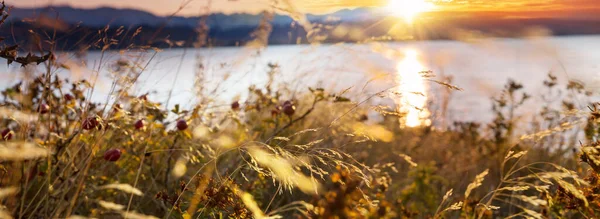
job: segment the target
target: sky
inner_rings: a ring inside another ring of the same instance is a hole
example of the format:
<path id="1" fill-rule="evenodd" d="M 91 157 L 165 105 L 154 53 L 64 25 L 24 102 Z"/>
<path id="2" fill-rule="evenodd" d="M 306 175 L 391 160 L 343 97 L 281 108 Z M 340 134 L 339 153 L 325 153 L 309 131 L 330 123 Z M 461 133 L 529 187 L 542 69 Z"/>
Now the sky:
<path id="1" fill-rule="evenodd" d="M 141 9 L 159 15 L 169 15 L 175 13 L 182 16 L 193 16 L 201 14 L 209 9 L 210 12 L 236 13 L 237 12 L 256 13 L 273 8 L 273 1 L 279 2 L 277 7 L 289 8 L 281 2 L 290 2 L 297 12 L 322 14 L 346 8 L 365 7 L 382 7 L 386 5 L 388 0 L 6 0 L 6 4 L 18 7 L 39 7 L 49 5 L 70 5 L 75 7 L 90 8 L 105 6 L 120 8 L 128 8 Z M 436 12 L 471 13 L 490 16 L 507 15 L 519 17 L 596 17 L 600 10 L 600 0 L 426 0 L 434 3 Z"/>

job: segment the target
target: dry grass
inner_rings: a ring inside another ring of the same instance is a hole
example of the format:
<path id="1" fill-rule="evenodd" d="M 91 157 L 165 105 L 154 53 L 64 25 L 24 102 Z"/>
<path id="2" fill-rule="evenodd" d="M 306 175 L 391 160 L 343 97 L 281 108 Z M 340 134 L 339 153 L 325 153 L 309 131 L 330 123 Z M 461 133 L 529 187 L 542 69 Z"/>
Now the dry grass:
<path id="1" fill-rule="evenodd" d="M 399 95 L 414 95 L 387 89 L 364 98 L 351 95 L 348 90 L 333 92 L 320 88 L 303 88 L 303 92 L 279 87 L 275 82 L 279 66 L 271 63 L 267 72 L 268 84 L 248 88 L 247 101 L 224 104 L 214 97 L 218 91 L 206 90 L 204 84 L 206 69 L 199 66 L 195 83 L 198 102 L 189 108 L 177 106 L 168 108 L 145 95 L 135 95 L 132 90 L 160 50 L 148 47 L 130 47 L 122 53 L 145 54 L 131 59 L 105 63 L 104 53 L 121 40 L 119 31 L 112 37 L 105 31 L 94 45 L 101 49 L 97 67 L 78 66 L 93 69 L 92 79 L 72 81 L 57 77 L 57 71 L 74 71 L 50 52 L 41 57 L 31 55 L 19 57 L 15 46 L 3 47 L 0 57 L 24 65 L 43 64 L 44 68 L 27 67 L 23 82 L 5 89 L 0 100 L 0 128 L 3 132 L 0 146 L 0 218 L 333 218 L 390 218 L 597 217 L 600 200 L 595 189 L 600 188 L 598 139 L 600 123 L 596 105 L 590 104 L 589 112 L 572 107 L 573 99 L 565 98 L 563 109 L 545 108 L 541 117 L 546 127 L 534 127 L 522 136 L 514 130 L 519 118 L 515 112 L 529 97 L 517 82 L 510 81 L 501 95 L 493 99 L 495 120 L 487 124 L 459 122 L 441 127 L 427 125 L 411 128 L 402 125 L 407 113 L 388 105 L 371 104 L 374 99 L 395 99 Z M 110 91 L 106 101 L 94 104 L 90 99 L 97 87 L 103 64 L 112 65 Z M 259 50 L 268 45 L 272 12 L 266 14 L 248 47 Z M 433 85 L 447 88 L 449 93 L 462 91 L 445 80 L 437 80 L 431 71 L 422 74 Z M 286 9 L 303 23 L 318 43 L 319 28 L 327 28 L 307 23 L 302 15 Z M 585 97 L 584 87 L 570 83 L 563 89 Z M 544 85 L 553 89 L 560 83 L 551 75 Z M 202 32 L 196 45 L 207 46 L 206 33 Z M 379 113 L 381 120 L 371 120 L 366 113 Z M 590 168 L 579 163 L 579 159 L 589 164 Z M 585 139 L 578 141 L 579 134 L 585 134 Z M 447 105 L 447 100 L 433 100 Z"/>

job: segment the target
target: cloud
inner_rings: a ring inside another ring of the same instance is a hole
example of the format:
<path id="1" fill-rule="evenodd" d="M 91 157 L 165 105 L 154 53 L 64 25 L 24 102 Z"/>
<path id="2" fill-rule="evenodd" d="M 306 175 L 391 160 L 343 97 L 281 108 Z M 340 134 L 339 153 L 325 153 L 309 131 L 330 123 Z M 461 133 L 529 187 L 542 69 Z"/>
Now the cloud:
<path id="1" fill-rule="evenodd" d="M 179 15 L 193 16 L 200 14 L 206 6 L 210 6 L 210 12 L 223 12 L 227 13 L 242 12 L 256 13 L 272 9 L 270 0 L 205 0 L 201 1 L 193 0 L 180 11 L 180 5 L 190 0 L 168 0 L 169 4 L 165 4 L 166 0 L 85 0 L 6 0 L 7 4 L 19 7 L 38 7 L 47 5 L 51 2 L 55 5 L 71 5 L 77 7 L 91 8 L 105 6 L 124 8 L 133 8 L 145 10 L 160 15 L 169 15 L 179 10 Z M 599 0 L 427 0 L 438 6 L 437 10 L 443 12 L 492 12 L 521 13 L 532 12 L 536 14 L 559 17 L 566 16 L 593 16 L 600 11 Z M 293 0 L 294 7 L 304 13 L 326 13 L 346 8 L 369 7 L 384 7 L 389 0 Z"/>

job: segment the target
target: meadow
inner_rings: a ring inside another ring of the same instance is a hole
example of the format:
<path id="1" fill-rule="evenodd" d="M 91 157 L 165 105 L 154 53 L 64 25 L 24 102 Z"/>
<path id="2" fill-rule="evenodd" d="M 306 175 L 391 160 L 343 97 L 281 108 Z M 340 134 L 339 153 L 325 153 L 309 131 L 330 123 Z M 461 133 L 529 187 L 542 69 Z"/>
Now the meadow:
<path id="1" fill-rule="evenodd" d="M 330 90 L 319 87 L 298 87 L 275 83 L 285 63 L 272 63 L 265 67 L 266 84 L 244 87 L 243 99 L 218 100 L 202 76 L 207 70 L 198 65 L 194 105 L 186 106 L 151 99 L 152 95 L 133 91 L 152 59 L 134 59 L 104 60 L 102 54 L 97 62 L 109 62 L 111 80 L 105 102 L 90 99 L 96 91 L 99 67 L 92 76 L 76 80 L 56 73 L 74 71 L 74 67 L 62 62 L 61 53 L 53 48 L 53 38 L 47 39 L 44 29 L 30 31 L 38 41 L 36 52 L 24 55 L 17 45 L 3 45 L 0 55 L 10 65 L 17 65 L 20 81 L 3 89 L 0 108 L 0 218 L 362 218 L 596 218 L 600 211 L 600 104 L 589 101 L 594 94 L 581 82 L 572 80 L 562 81 L 551 73 L 539 83 L 544 89 L 541 106 L 533 119 L 525 119 L 518 113 L 533 98 L 518 81 L 508 80 L 502 92 L 490 97 L 491 122 L 455 121 L 440 122 L 449 100 L 440 95 L 426 101 L 417 90 L 410 94 L 394 89 L 386 89 L 361 99 L 349 90 Z M 82 61 L 87 51 L 94 49 L 103 54 L 122 42 L 132 41 L 136 32 L 106 30 L 97 33 L 97 40 L 87 45 L 78 45 Z M 409 76 L 447 93 L 468 92 L 430 71 L 421 71 Z M 268 46 L 269 17 L 268 13 L 245 47 L 259 50 Z M 161 50 L 152 46 L 131 44 L 118 51 L 153 54 Z M 209 47 L 210 42 L 201 28 L 194 46 Z M 9 15 L 2 7 L 3 22 Z M 391 99 L 395 104 L 379 104 Z"/>

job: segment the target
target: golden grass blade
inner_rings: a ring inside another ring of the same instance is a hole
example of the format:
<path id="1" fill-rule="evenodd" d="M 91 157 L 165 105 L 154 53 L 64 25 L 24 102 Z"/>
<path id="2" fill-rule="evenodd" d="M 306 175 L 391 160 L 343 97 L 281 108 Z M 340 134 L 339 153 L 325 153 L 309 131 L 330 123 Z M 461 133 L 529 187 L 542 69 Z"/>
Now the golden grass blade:
<path id="1" fill-rule="evenodd" d="M 405 154 L 400 154 L 398 155 L 402 158 L 413 167 L 417 167 L 418 166 L 417 163 L 414 162 L 411 157 Z M 450 190 L 449 192 L 451 192 Z"/>
<path id="2" fill-rule="evenodd" d="M 287 185 L 293 186 L 299 189 L 303 192 L 307 194 L 317 194 L 321 189 L 321 185 L 312 178 L 306 176 L 299 172 L 295 170 L 292 164 L 287 160 L 277 155 L 271 154 L 263 150 L 257 148 L 253 148 L 249 150 L 250 155 L 261 165 L 269 168 L 273 173 L 276 179 L 283 183 Z"/>
<path id="3" fill-rule="evenodd" d="M 114 189 L 122 191 L 128 193 L 140 196 L 144 195 L 142 194 L 144 193 L 140 190 L 128 184 L 107 184 L 109 185 L 105 185 L 98 188 L 103 189 Z"/>
<path id="4" fill-rule="evenodd" d="M 98 200 L 98 204 L 102 207 L 109 210 L 120 211 L 126 208 L 125 207 L 125 206 L 111 202 L 104 201 L 102 200 Z"/>
<path id="5" fill-rule="evenodd" d="M 0 210 L 0 218 L 3 219 L 13 219 L 13 218 L 10 213 L 4 210 Z"/>
<path id="6" fill-rule="evenodd" d="M 499 189 L 500 192 L 500 190 L 513 191 L 511 192 L 525 191 L 531 188 L 528 186 L 511 186 L 509 187 L 504 187 Z"/>
<path id="7" fill-rule="evenodd" d="M 462 200 L 461 202 L 455 203 L 453 204 L 449 207 L 443 210 L 442 212 L 457 210 L 458 210 L 462 209 L 463 205 L 463 204 Z"/>
<path id="8" fill-rule="evenodd" d="M 465 198 L 469 197 L 472 191 L 482 185 L 482 183 L 485 177 L 489 172 L 489 170 L 486 170 L 476 176 L 475 180 L 470 184 L 468 186 L 465 192 Z"/>
<path id="9" fill-rule="evenodd" d="M 236 192 L 236 193 L 241 199 L 244 204 L 253 214 L 254 218 L 261 219 L 265 217 L 264 213 L 262 211 L 254 199 L 252 195 L 246 192 L 240 191 Z"/>
<path id="10" fill-rule="evenodd" d="M 539 213 L 529 209 L 523 209 L 524 212 L 532 217 L 537 219 L 541 219 L 544 218 L 542 214 Z"/>
<path id="11" fill-rule="evenodd" d="M 446 192 L 446 193 L 443 197 L 442 202 L 443 202 L 449 198 L 451 195 L 452 197 L 453 192 L 453 189 L 450 189 L 450 190 Z"/>
<path id="12" fill-rule="evenodd" d="M 505 160 L 516 159 L 517 159 L 527 154 L 528 151 L 522 151 L 515 154 L 514 151 L 510 151 L 505 158 Z"/>
<path id="13" fill-rule="evenodd" d="M 15 109 L 11 109 L 6 107 L 0 107 L 0 117 L 3 118 L 11 118 L 15 120 L 20 122 L 25 123 L 33 122 L 38 120 L 38 116 L 34 114 L 31 114 L 20 111 Z"/>
<path id="14" fill-rule="evenodd" d="M 9 187 L 5 188 L 0 188 L 0 199 L 1 199 L 8 196 L 13 194 L 17 192 L 18 190 L 18 188 L 14 187 Z"/>
<path id="15" fill-rule="evenodd" d="M 201 125 L 193 129 L 193 137 L 197 139 L 202 139 L 206 137 L 210 134 L 210 131 L 208 127 Z"/>
<path id="16" fill-rule="evenodd" d="M 6 143 L 0 143 L 0 160 L 4 160 L 19 161 L 45 157 L 49 156 L 51 154 L 50 151 L 44 148 L 36 146 L 35 144 L 27 142 L 8 142 Z"/>
<path id="17" fill-rule="evenodd" d="M 491 205 L 481 204 L 482 207 L 489 211 L 496 210 L 500 209 L 500 207 Z"/>
<path id="18" fill-rule="evenodd" d="M 520 195 L 521 196 L 517 196 L 517 197 L 525 202 L 530 204 L 534 206 L 545 206 L 548 204 L 547 201 L 537 198 L 539 197 L 534 196 L 530 196 Z"/>
<path id="19" fill-rule="evenodd" d="M 522 140 L 533 140 L 537 141 L 543 138 L 551 135 L 557 133 L 572 129 L 583 123 L 588 120 L 584 119 L 578 119 L 577 121 L 567 122 L 562 123 L 558 126 L 554 127 L 550 129 L 527 135 L 524 135 L 519 138 Z"/>
<path id="20" fill-rule="evenodd" d="M 95 218 L 86 217 L 82 216 L 76 215 L 72 215 L 66 218 L 69 219 L 97 219 Z"/>
<path id="21" fill-rule="evenodd" d="M 122 211 L 121 214 L 122 215 L 124 219 L 159 219 L 159 218 L 154 216 L 141 214 L 133 211 Z"/>
<path id="22" fill-rule="evenodd" d="M 181 177 L 187 172 L 187 168 L 186 163 L 187 165 L 187 160 L 185 159 L 178 159 L 174 166 L 172 171 L 171 172 L 172 176 L 176 179 L 180 178 Z"/>
<path id="23" fill-rule="evenodd" d="M 394 138 L 394 133 L 388 130 L 383 126 L 379 125 L 367 125 L 363 123 L 353 123 L 352 128 L 357 135 L 364 135 L 368 137 L 373 139 L 378 140 L 385 142 L 392 142 Z"/>
<path id="24" fill-rule="evenodd" d="M 584 202 L 585 207 L 588 207 L 589 205 L 588 201 L 586 197 L 577 187 L 572 184 L 565 181 L 561 179 L 555 179 L 559 185 L 563 188 L 568 192 L 578 199 L 579 199 Z"/>

